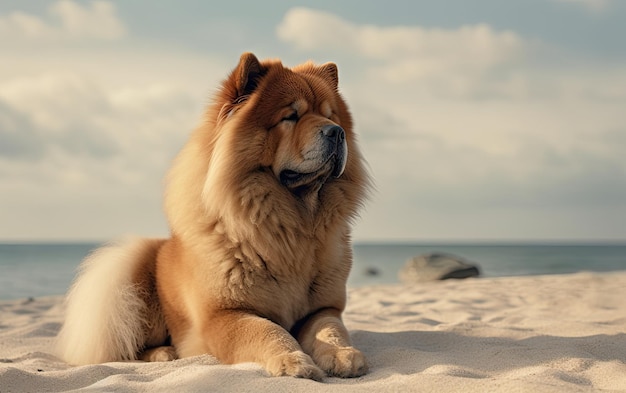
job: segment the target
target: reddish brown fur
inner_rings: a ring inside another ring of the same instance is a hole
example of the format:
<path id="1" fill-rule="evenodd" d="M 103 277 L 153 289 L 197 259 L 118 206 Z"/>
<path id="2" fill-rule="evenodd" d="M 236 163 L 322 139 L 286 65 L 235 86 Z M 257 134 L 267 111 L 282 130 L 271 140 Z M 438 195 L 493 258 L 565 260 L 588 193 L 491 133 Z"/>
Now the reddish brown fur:
<path id="1" fill-rule="evenodd" d="M 345 285 L 351 265 L 350 224 L 363 200 L 368 182 L 352 129 L 352 121 L 346 105 L 338 93 L 336 67 L 332 64 L 318 66 L 308 63 L 289 70 L 276 61 L 260 63 L 250 54 L 244 54 L 238 67 L 231 73 L 207 113 L 205 124 L 195 131 L 170 173 L 165 206 L 173 234 L 159 254 L 157 270 L 159 293 L 173 343 L 181 357 L 210 352 L 224 362 L 258 361 L 268 367 L 269 358 L 300 351 L 300 346 L 288 333 L 321 310 L 334 310 L 335 323 L 340 325 L 340 315 L 346 303 Z M 321 125 L 338 124 L 345 130 L 348 147 L 348 159 L 344 175 L 302 195 L 296 195 L 277 181 L 277 166 L 302 159 L 301 153 L 306 146 L 312 144 Z M 348 376 L 358 375 L 365 371 L 365 364 L 359 352 L 355 350 L 358 365 L 348 365 L 337 371 L 326 368 L 326 372 Z M 307 109 L 293 127 L 280 121 L 294 111 L 290 106 L 299 99 Z M 324 101 L 334 111 L 329 119 L 320 114 Z M 281 364 L 278 370 L 268 370 L 276 374 L 288 373 Z M 299 370 L 291 373 L 317 374 L 317 372 Z M 349 347 L 349 339 L 346 335 L 341 346 Z M 303 360 L 300 368 L 314 367 Z"/>
<path id="2" fill-rule="evenodd" d="M 146 360 L 160 360 L 209 353 L 226 363 L 259 362 L 273 375 L 289 375 L 319 379 L 325 374 L 347 377 L 362 375 L 368 370 L 363 353 L 351 346 L 349 336 L 341 320 L 346 301 L 346 282 L 352 263 L 350 228 L 370 184 L 356 143 L 351 116 L 337 89 L 337 67 L 331 63 L 319 66 L 308 63 L 289 69 L 277 61 L 259 62 L 253 54 L 242 54 L 239 64 L 225 81 L 207 112 L 204 124 L 195 130 L 175 161 L 169 174 L 165 200 L 165 208 L 171 230 L 171 238 L 163 241 L 143 240 L 139 247 L 114 249 L 118 254 L 134 258 L 132 279 L 140 301 L 120 299 L 118 309 L 132 310 L 138 304 L 146 304 L 141 321 L 129 323 L 119 328 L 120 342 L 132 343 L 136 326 L 143 326 L 144 348 L 164 344 L 163 315 L 173 347 L 150 348 L 139 357 Z M 116 355 L 133 356 L 114 342 L 101 356 L 92 356 L 87 348 L 76 351 L 67 350 L 68 358 L 83 363 L 115 359 Z M 345 169 L 339 177 L 344 139 L 331 140 L 322 130 L 343 128 L 347 150 Z M 78 320 L 81 307 L 73 314 L 63 342 L 66 349 L 71 347 L 71 336 L 80 333 Z M 293 183 L 281 180 L 282 172 L 300 174 Z M 85 286 L 78 285 L 71 302 L 78 303 Z M 148 249 L 140 260 L 133 255 L 135 249 Z M 84 333 L 86 342 L 97 342 L 96 334 Z M 97 321 L 116 320 L 111 314 L 102 314 Z M 298 121 L 289 119 L 295 112 Z"/>

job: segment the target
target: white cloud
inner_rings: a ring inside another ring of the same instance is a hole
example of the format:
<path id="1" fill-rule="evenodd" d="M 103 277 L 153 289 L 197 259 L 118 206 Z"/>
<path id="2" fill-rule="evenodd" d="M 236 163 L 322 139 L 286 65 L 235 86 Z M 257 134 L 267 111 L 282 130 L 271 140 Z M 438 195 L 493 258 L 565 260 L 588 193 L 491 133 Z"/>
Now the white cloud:
<path id="1" fill-rule="evenodd" d="M 60 1 L 51 6 L 45 17 L 17 12 L 0 17 L 0 41 L 9 45 L 0 66 L 0 205 L 7 207 L 0 210 L 0 222 L 13 223 L 0 227 L 0 239 L 48 238 L 103 239 L 130 233 L 153 235 L 166 233 L 161 206 L 163 177 L 172 159 L 191 131 L 201 120 L 202 110 L 217 81 L 228 72 L 221 57 L 205 53 L 198 54 L 184 49 L 155 45 L 132 46 L 111 2 L 93 2 L 85 5 L 68 1 Z M 114 47 L 104 41 L 119 39 Z"/>
<path id="2" fill-rule="evenodd" d="M 427 89 L 443 95 L 456 95 L 475 94 L 477 90 L 482 89 L 482 78 L 485 73 L 498 73 L 523 59 L 529 49 L 528 44 L 511 31 L 496 31 L 486 24 L 466 26 L 451 30 L 437 28 L 427 29 L 416 26 L 381 27 L 370 25 L 358 25 L 342 19 L 330 13 L 303 8 L 294 8 L 287 13 L 277 29 L 278 37 L 294 46 L 297 50 L 328 53 L 329 51 L 339 58 L 349 59 L 354 56 L 362 60 L 363 68 L 372 73 L 370 77 L 383 80 L 394 88 L 419 85 L 420 91 Z"/>
<path id="3" fill-rule="evenodd" d="M 51 5 L 46 16 L 42 17 L 18 11 L 13 12 L 6 16 L 0 17 L 0 41 L 15 41 L 16 39 L 39 40 L 79 39 L 96 39 L 109 40 L 118 39 L 126 35 L 127 29 L 117 15 L 115 7 L 111 2 L 96 0 L 87 5 L 83 6 L 71 0 L 59 0 Z"/>
<path id="4" fill-rule="evenodd" d="M 2 222 L 19 222 L 19 231 L 13 225 L 0 228 L 0 238 L 32 236 L 55 237 L 90 238 L 115 237 L 130 232 L 152 235 L 165 233 L 164 219 L 160 208 L 163 177 L 176 152 L 200 117 L 198 98 L 192 93 L 161 80 L 147 86 L 129 86 L 123 89 L 102 85 L 99 81 L 72 74 L 48 74 L 30 78 L 22 77 L 0 84 L 0 138 L 3 142 L 0 148 L 0 201 L 5 208 L 0 215 Z M 60 232 L 50 227 L 53 223 L 64 227 Z"/>
<path id="5" fill-rule="evenodd" d="M 455 30 L 448 30 L 437 28 L 427 29 L 416 26 L 381 27 L 373 25 L 358 25 L 340 18 L 330 13 L 306 8 L 293 8 L 287 12 L 276 31 L 279 38 L 294 45 L 297 49 L 313 51 L 320 50 L 326 51 L 331 50 L 352 53 L 368 58 L 379 60 L 386 60 L 398 58 L 427 58 L 441 61 L 460 60 L 464 63 L 488 65 L 507 61 L 514 57 L 523 49 L 521 40 L 514 33 L 507 31 L 497 32 L 485 24 L 461 27 Z"/>
<path id="6" fill-rule="evenodd" d="M 34 161 L 47 160 L 50 167 L 74 162 L 76 172 L 85 171 L 85 180 L 93 175 L 87 172 L 92 168 L 79 163 L 89 161 L 104 163 L 123 158 L 126 168 L 118 174 L 121 185 L 126 178 L 156 167 L 162 175 L 177 146 L 181 145 L 185 137 L 200 119 L 201 98 L 196 93 L 163 79 L 154 81 L 150 84 L 121 87 L 104 85 L 100 81 L 70 73 L 52 73 L 30 77 L 16 77 L 0 84 L 0 125 L 3 135 L 15 145 L 25 152 L 37 152 L 35 160 L 33 154 L 25 154 L 23 158 Z M 20 158 L 17 150 L 6 149 L 5 155 L 16 159 Z M 63 177 L 66 169 L 61 168 L 56 173 Z"/>

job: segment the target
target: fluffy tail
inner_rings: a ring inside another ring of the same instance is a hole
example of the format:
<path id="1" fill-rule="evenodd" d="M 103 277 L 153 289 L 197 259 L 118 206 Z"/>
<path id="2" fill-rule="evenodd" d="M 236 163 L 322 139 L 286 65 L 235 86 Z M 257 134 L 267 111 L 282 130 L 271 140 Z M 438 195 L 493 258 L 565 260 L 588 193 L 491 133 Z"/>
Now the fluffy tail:
<path id="1" fill-rule="evenodd" d="M 66 316 L 64 324 L 57 338 L 57 352 L 67 363 L 79 365 L 136 359 L 139 352 L 150 344 L 161 345 L 166 336 L 166 330 L 156 293 L 155 278 L 156 254 L 165 240 L 161 239 L 132 239 L 119 244 L 114 244 L 100 248 L 85 259 L 79 268 L 79 272 L 66 298 Z"/>

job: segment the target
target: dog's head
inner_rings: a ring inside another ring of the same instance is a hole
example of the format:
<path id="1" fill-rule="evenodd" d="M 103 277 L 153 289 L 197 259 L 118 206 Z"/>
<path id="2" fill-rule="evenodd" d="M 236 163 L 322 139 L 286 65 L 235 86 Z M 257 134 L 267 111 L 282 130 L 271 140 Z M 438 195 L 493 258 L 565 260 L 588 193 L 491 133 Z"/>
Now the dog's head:
<path id="1" fill-rule="evenodd" d="M 336 64 L 328 63 L 318 66 L 308 63 L 292 68 L 287 68 L 277 61 L 260 62 L 252 53 L 243 53 L 238 65 L 224 83 L 218 101 L 221 105 L 217 124 L 228 129 L 227 123 L 233 123 L 238 133 L 246 133 L 245 138 L 238 140 L 246 146 L 240 146 L 245 159 L 270 171 L 281 184 L 297 195 L 318 189 L 330 179 L 338 178 L 344 173 L 348 160 L 349 146 L 352 130 L 352 120 L 345 104 L 338 92 L 338 76 Z"/>
<path id="2" fill-rule="evenodd" d="M 172 230 L 176 233 L 204 230 L 203 223 L 228 227 L 233 231 L 246 231 L 240 219 L 257 224 L 272 221 L 271 228 L 282 227 L 299 228 L 304 218 L 328 225 L 331 221 L 344 228 L 349 219 L 354 217 L 366 197 L 370 184 L 364 161 L 358 149 L 352 127 L 352 119 L 345 102 L 339 93 L 337 67 L 331 63 L 316 65 L 310 62 L 289 69 L 276 60 L 260 62 L 253 54 L 244 53 L 236 67 L 223 82 L 206 114 L 206 121 L 197 128 L 177 158 L 168 176 L 165 206 Z"/>

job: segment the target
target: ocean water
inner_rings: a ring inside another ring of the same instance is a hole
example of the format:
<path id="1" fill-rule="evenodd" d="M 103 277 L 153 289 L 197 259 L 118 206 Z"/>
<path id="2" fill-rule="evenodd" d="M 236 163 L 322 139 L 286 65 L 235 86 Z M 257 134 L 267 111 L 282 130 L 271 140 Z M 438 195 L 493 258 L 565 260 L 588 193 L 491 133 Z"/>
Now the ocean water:
<path id="1" fill-rule="evenodd" d="M 398 271 L 405 265 L 407 260 L 418 255 L 438 252 L 452 254 L 478 265 L 482 277 L 524 276 L 529 275 L 565 274 L 584 271 L 599 272 L 626 271 L 626 244 L 461 244 L 435 244 L 431 245 L 389 244 L 361 244 L 354 247 L 354 264 L 348 284 L 354 286 L 394 283 L 398 282 Z M 367 274 L 367 270 L 376 270 L 378 275 Z"/>
<path id="2" fill-rule="evenodd" d="M 436 252 L 455 254 L 479 265 L 483 277 L 555 274 L 561 274 L 585 271 L 603 272 L 610 271 L 626 271 L 626 244 L 577 244 L 555 245 L 529 244 L 467 244 L 463 245 L 447 244 L 355 244 L 354 249 L 354 265 L 347 285 L 353 287 L 368 285 L 397 283 L 399 270 L 409 258 L 422 254 Z M 70 285 L 80 261 L 99 245 L 94 243 L 78 243 L 74 244 L 0 244 L 0 300 L 64 294 Z M 378 272 L 374 275 L 367 273 L 372 271 Z"/>

